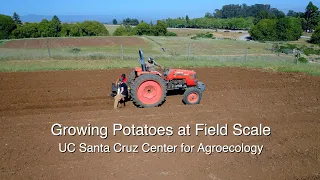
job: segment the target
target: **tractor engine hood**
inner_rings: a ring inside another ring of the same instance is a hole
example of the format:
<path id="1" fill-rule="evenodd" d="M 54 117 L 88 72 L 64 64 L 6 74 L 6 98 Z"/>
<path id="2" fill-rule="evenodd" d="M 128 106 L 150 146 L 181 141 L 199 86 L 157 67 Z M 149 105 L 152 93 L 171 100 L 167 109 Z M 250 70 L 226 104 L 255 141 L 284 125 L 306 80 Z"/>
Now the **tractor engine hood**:
<path id="1" fill-rule="evenodd" d="M 170 74 L 173 73 L 175 75 L 186 75 L 184 76 L 188 75 L 187 76 L 191 75 L 196 74 L 196 72 L 192 70 L 188 70 L 178 69 L 170 69 Z"/>

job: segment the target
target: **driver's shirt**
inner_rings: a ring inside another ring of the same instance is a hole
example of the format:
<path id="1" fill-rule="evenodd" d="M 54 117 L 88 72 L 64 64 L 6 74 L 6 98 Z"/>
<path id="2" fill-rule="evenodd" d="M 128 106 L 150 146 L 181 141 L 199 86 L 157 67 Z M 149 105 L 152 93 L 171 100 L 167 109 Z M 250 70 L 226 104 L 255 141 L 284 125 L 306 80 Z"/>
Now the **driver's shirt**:
<path id="1" fill-rule="evenodd" d="M 123 81 L 125 83 L 127 83 L 127 78 L 124 78 Z M 123 76 L 119 76 L 119 79 L 123 78 L 121 77 Z"/>
<path id="2" fill-rule="evenodd" d="M 151 64 L 148 60 L 146 63 L 146 65 L 149 71 L 156 71 L 155 68 L 155 66 L 159 66 L 158 65 L 154 60 Z"/>

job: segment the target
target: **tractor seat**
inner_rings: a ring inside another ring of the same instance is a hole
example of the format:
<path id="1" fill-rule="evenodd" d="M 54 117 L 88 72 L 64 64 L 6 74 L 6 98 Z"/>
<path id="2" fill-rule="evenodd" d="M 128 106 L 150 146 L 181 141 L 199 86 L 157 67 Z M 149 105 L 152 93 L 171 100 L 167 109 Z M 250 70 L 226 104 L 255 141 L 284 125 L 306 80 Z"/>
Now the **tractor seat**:
<path id="1" fill-rule="evenodd" d="M 147 69 L 146 64 L 141 64 L 142 71 L 147 71 Z"/>

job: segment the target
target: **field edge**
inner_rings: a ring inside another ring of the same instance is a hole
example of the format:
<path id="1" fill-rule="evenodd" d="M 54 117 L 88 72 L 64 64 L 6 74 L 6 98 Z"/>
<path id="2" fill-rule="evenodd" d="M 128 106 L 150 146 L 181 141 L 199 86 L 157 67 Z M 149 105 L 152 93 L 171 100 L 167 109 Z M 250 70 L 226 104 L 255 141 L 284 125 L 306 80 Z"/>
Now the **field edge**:
<path id="1" fill-rule="evenodd" d="M 117 60 L 50 60 L 46 61 L 36 60 L 23 60 L 25 61 L 18 60 L 16 61 L 10 60 L 6 61 L 0 61 L 0 72 L 33 72 L 54 71 L 77 70 L 103 70 L 114 69 L 133 68 L 137 66 L 137 62 L 133 60 L 126 60 L 124 64 L 123 61 Z M 320 66 L 317 64 L 306 64 L 298 63 L 300 64 L 278 62 L 278 63 L 273 62 L 269 63 L 263 62 L 225 62 L 202 60 L 193 61 L 187 60 L 179 60 L 175 61 L 165 60 L 159 60 L 158 63 L 162 65 L 167 67 L 178 68 L 207 68 L 226 67 L 239 68 L 252 69 L 256 69 L 262 71 L 274 72 L 291 73 L 301 73 L 313 76 L 320 76 Z"/>

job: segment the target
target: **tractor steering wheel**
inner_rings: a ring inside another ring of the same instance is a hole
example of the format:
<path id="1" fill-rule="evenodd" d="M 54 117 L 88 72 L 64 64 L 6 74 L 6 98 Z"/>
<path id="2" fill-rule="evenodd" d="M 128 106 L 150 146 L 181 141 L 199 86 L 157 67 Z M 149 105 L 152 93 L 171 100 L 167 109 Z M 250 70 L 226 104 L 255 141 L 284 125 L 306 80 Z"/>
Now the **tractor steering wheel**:
<path id="1" fill-rule="evenodd" d="M 169 74 L 170 68 L 169 67 L 165 67 L 165 65 L 163 69 L 164 75 L 165 76 L 167 76 Z"/>

